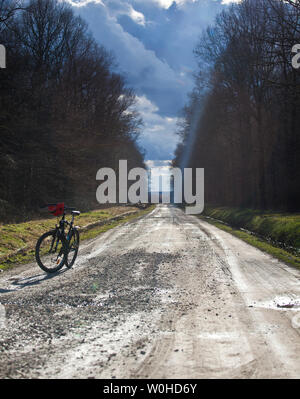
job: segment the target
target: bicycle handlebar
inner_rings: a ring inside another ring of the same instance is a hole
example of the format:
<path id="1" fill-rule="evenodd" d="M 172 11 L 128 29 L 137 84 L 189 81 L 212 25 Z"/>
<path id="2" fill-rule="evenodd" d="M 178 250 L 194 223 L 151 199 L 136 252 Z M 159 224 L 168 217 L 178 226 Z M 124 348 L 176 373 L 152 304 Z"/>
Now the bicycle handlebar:
<path id="1" fill-rule="evenodd" d="M 49 204 L 41 205 L 40 208 L 43 208 L 51 206 L 55 206 L 58 204 L 56 203 L 47 203 Z M 72 211 L 77 210 L 75 209 L 77 208 L 73 207 L 64 206 L 64 210 Z"/>
<path id="2" fill-rule="evenodd" d="M 58 204 L 56 203 L 52 203 L 50 204 L 46 204 L 40 205 L 40 209 L 47 208 L 50 206 L 55 206 Z M 64 205 L 64 211 L 76 211 L 76 208 L 72 207 L 73 206 L 68 206 Z"/>

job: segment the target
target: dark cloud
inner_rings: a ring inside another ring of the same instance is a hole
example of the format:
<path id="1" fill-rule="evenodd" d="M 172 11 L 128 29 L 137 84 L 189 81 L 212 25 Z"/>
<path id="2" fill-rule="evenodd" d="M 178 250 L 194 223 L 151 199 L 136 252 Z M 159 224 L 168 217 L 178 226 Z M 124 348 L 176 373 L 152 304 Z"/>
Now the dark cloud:
<path id="1" fill-rule="evenodd" d="M 174 132 L 176 126 L 175 119 L 179 112 L 186 102 L 187 94 L 193 87 L 193 71 L 196 67 L 193 55 L 193 49 L 203 29 L 212 22 L 216 14 L 221 8 L 220 0 L 179 0 L 173 2 L 168 0 L 67 0 L 74 5 L 75 10 L 87 21 L 96 40 L 114 53 L 118 66 L 118 71 L 125 75 L 130 86 L 134 88 L 140 100 L 137 104 L 142 107 L 143 101 L 149 101 L 148 110 L 142 112 L 145 122 L 145 128 L 140 141 L 141 145 L 145 148 L 147 159 L 171 159 L 178 139 Z"/>

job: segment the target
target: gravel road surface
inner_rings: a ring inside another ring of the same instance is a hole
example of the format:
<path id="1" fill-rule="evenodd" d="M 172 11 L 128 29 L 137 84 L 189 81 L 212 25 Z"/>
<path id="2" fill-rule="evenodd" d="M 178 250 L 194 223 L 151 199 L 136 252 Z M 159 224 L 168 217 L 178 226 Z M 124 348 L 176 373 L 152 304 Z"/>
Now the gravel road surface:
<path id="1" fill-rule="evenodd" d="M 97 238 L 82 243 L 77 261 L 71 271 L 64 268 L 54 275 L 45 275 L 36 264 L 23 265 L 0 274 L 0 378 L 300 378 L 300 271 L 289 267 L 225 232 L 193 216 L 188 216 L 180 209 L 166 205 L 159 205 L 155 210 L 145 216 L 108 231 Z"/>

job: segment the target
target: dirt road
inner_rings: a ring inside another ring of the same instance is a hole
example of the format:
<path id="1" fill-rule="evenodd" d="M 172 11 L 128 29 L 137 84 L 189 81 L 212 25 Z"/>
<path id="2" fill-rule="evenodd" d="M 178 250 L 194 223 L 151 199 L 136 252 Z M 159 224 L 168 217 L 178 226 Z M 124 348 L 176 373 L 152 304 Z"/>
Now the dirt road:
<path id="1" fill-rule="evenodd" d="M 27 378 L 242 378 L 300 378 L 300 272 L 285 265 L 234 237 L 171 206 L 159 205 L 154 211 L 144 217 L 109 231 L 95 239 L 82 243 L 78 259 L 72 270 L 65 269 L 53 276 L 47 276 L 34 264 L 22 266 L 0 274 L 0 377 Z"/>

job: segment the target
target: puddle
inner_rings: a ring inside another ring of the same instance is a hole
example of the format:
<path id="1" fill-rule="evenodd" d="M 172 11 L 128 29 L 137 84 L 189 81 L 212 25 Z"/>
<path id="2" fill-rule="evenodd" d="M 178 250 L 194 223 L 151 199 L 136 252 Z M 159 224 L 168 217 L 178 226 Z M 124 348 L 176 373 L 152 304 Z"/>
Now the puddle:
<path id="1" fill-rule="evenodd" d="M 273 300 L 261 302 L 253 302 L 248 305 L 250 307 L 257 307 L 269 309 L 282 310 L 290 310 L 299 311 L 300 307 L 300 297 L 296 298 L 291 296 L 283 296 L 279 297 L 275 297 Z"/>

